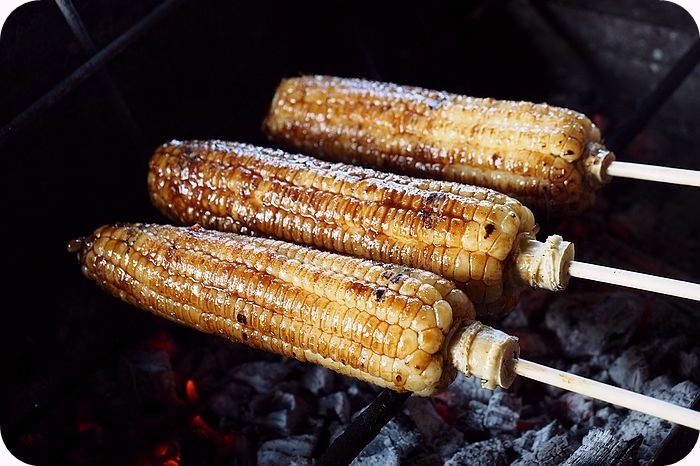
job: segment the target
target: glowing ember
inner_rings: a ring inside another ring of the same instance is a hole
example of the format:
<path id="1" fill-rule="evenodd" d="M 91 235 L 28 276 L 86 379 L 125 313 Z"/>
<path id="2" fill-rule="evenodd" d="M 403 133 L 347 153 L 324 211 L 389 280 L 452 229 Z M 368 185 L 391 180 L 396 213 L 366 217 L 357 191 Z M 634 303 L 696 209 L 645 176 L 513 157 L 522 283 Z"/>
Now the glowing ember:
<path id="1" fill-rule="evenodd" d="M 170 449 L 170 446 L 168 442 L 162 442 L 158 444 L 157 444 L 153 450 L 154 455 L 157 457 L 161 458 L 167 455 Z"/>
<path id="2" fill-rule="evenodd" d="M 190 403 L 196 403 L 199 401 L 199 397 L 195 383 L 192 379 L 188 379 L 185 388 L 187 399 Z"/>

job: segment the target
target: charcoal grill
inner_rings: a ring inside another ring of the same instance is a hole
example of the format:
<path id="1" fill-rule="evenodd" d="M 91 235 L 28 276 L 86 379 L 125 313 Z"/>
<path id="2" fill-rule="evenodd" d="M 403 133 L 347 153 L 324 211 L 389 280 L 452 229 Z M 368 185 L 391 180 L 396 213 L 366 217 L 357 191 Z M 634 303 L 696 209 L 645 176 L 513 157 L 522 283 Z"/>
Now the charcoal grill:
<path id="1" fill-rule="evenodd" d="M 369 4 L 337 5 L 280 5 L 262 2 L 250 5 L 178 0 L 147 1 L 127 6 L 104 0 L 89 2 L 59 0 L 25 5 L 6 22 L 0 44 L 0 61 L 3 65 L 0 143 L 9 175 L 4 184 L 7 215 L 4 236 L 6 267 L 11 267 L 2 289 L 11 302 L 27 302 L 27 306 L 6 311 L 2 400 L 2 430 L 11 450 L 40 461 L 47 453 L 33 451 L 37 445 L 48 445 L 50 454 L 58 453 L 57 441 L 40 437 L 68 418 L 67 408 L 101 369 L 112 365 L 163 328 L 180 336 L 184 333 L 101 295 L 82 279 L 72 258 L 63 252 L 66 241 L 113 220 L 163 221 L 148 204 L 145 185 L 146 161 L 155 146 L 171 138 L 219 138 L 266 144 L 259 127 L 276 84 L 282 77 L 304 73 L 322 73 L 399 82 L 473 95 L 546 101 L 592 114 L 606 128 L 608 146 L 631 161 L 700 168 L 692 150 L 698 138 L 700 98 L 700 41 L 690 17 L 676 6 L 650 0 L 608 2 L 601 0 L 484 0 L 378 11 Z M 544 231 L 566 229 L 598 257 L 614 254 L 632 269 L 697 281 L 700 256 L 700 216 L 681 215 L 698 210 L 700 196 L 694 190 L 620 181 L 607 189 L 593 211 L 561 224 L 557 218 L 542 218 Z M 333 440 L 320 441 L 313 454 L 320 464 L 348 464 L 403 407 L 408 396 L 384 390 Z M 676 427 L 660 445 L 654 458 L 661 463 L 687 451 L 694 434 Z M 630 233 L 629 214 L 657 213 L 664 225 L 641 223 L 645 233 Z M 669 311 L 698 316 L 700 308 L 670 298 Z M 110 444 L 95 458 L 124 458 L 116 445 Z M 610 236 L 598 243 L 591 233 L 610 230 Z M 222 436 L 216 441 L 241 446 L 242 440 Z M 697 327 L 683 329 L 690 340 L 697 337 Z M 583 284 L 573 291 L 607 289 Z M 167 397 L 175 389 L 167 384 L 160 388 Z M 144 441 L 130 439 L 132 447 Z"/>

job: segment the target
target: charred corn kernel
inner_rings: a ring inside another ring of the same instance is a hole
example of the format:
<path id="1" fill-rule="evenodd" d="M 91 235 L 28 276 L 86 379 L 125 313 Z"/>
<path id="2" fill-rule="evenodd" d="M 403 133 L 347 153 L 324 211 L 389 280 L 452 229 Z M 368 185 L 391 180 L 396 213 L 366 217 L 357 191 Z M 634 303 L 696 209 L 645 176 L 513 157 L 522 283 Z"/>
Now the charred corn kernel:
<path id="1" fill-rule="evenodd" d="M 461 311 L 464 318 L 453 320 L 450 306 L 443 298 L 429 306 L 414 295 L 404 295 L 401 287 L 395 291 L 356 277 L 381 264 L 318 251 L 278 241 L 204 230 L 200 227 L 184 228 L 165 226 L 134 224 L 102 226 L 89 237 L 71 243 L 70 250 L 79 254 L 84 274 L 114 296 L 161 316 L 209 333 L 221 334 L 232 340 L 301 360 L 314 362 L 344 374 L 399 391 L 413 391 L 420 395 L 430 395 L 451 381 L 454 371 L 442 369 L 450 366 L 454 353 L 469 354 L 469 348 L 448 348 L 448 340 L 475 315 L 469 304 Z M 404 324 L 391 324 L 366 310 L 368 301 L 377 301 L 376 308 L 391 306 L 402 316 L 406 311 L 410 317 Z M 316 290 L 314 280 L 341 282 L 338 291 L 321 296 Z M 472 355 L 467 373 L 481 373 L 473 362 L 480 358 Z M 349 283 L 353 299 L 341 288 Z M 344 273 L 329 271 L 329 262 Z M 393 273 L 395 266 L 387 266 L 387 272 Z M 449 293 L 462 293 L 453 286 Z"/>
<path id="2" fill-rule="evenodd" d="M 323 162 L 312 158 L 244 144 L 218 141 L 173 142 L 160 147 L 152 159 L 148 178 L 151 197 L 155 205 L 169 218 L 185 224 L 199 224 L 221 230 L 267 235 L 361 257 L 426 270 L 463 283 L 478 281 L 483 284 L 502 283 L 503 300 L 489 293 L 489 302 L 484 301 L 484 286 L 480 292 L 469 296 L 479 312 L 486 312 L 486 305 L 497 301 L 504 304 L 513 303 L 523 284 L 509 279 L 505 264 L 510 262 L 521 237 L 531 238 L 537 229 L 531 211 L 514 199 L 487 189 L 388 174 L 346 165 Z M 431 291 L 426 291 L 414 280 L 423 277 L 414 269 L 406 275 L 398 267 L 380 273 L 382 286 L 412 297 L 418 295 L 426 304 L 441 299 Z M 352 267 L 360 267 L 351 279 L 359 279 L 378 272 L 353 263 Z M 214 199 L 225 199 L 225 210 L 214 212 L 208 209 Z M 448 293 L 433 274 L 427 281 L 445 297 Z M 490 313 L 509 311 L 492 306 Z M 498 262 L 501 266 L 488 266 L 489 260 Z"/>
<path id="3" fill-rule="evenodd" d="M 104 226 L 83 241 L 79 251 L 84 273 L 108 291 L 124 300 L 163 316 L 211 333 L 221 333 L 234 340 L 303 360 L 313 359 L 340 372 L 391 388 L 429 394 L 446 383 L 440 372 L 423 377 L 424 370 L 434 360 L 441 368 L 444 356 L 441 351 L 451 327 L 439 328 L 436 322 L 452 319 L 450 305 L 442 297 L 434 305 L 426 304 L 417 296 L 417 289 L 432 286 L 411 276 L 427 276 L 426 272 L 413 273 L 410 269 L 327 253 L 277 241 L 209 231 L 197 227 L 189 229 L 154 225 Z M 420 315 L 421 336 L 407 326 L 391 324 L 367 312 L 367 302 L 375 302 L 375 308 L 390 307 L 400 317 L 404 307 L 411 316 Z M 382 268 L 381 277 L 396 277 L 395 283 L 418 282 L 414 287 L 399 286 L 394 290 L 363 280 L 366 270 Z M 402 347 L 403 366 L 399 384 L 391 369 L 402 339 L 411 343 Z M 341 347 L 340 354 L 347 354 L 344 362 L 329 364 L 323 362 L 332 358 L 328 346 Z M 420 352 L 421 370 L 410 370 L 411 353 Z M 473 308 L 468 305 L 459 313 L 466 318 L 474 318 Z M 315 284 L 319 282 L 338 285 L 320 290 Z M 449 294 L 461 294 L 452 284 Z M 445 281 L 437 277 L 432 277 L 435 282 Z M 468 302 L 462 293 L 462 304 Z"/>
<path id="4" fill-rule="evenodd" d="M 468 97 L 414 87 L 352 79 L 318 76 L 306 76 L 282 80 L 277 90 L 263 126 L 269 137 L 281 145 L 334 161 L 348 162 L 412 175 L 460 182 L 489 187 L 513 196 L 529 206 L 567 213 L 581 210 L 592 203 L 596 189 L 609 179 L 601 173 L 601 165 L 609 164 L 614 156 L 600 145 L 600 131 L 587 117 L 574 111 L 544 104 Z"/>

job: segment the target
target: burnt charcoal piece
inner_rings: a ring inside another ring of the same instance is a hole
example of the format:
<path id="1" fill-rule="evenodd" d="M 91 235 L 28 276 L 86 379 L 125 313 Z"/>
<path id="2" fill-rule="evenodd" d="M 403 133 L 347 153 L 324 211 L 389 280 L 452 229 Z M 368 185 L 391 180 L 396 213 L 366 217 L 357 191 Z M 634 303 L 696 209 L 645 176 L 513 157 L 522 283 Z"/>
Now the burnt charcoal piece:
<path id="1" fill-rule="evenodd" d="M 566 434 L 560 434 L 549 439 L 539 444 L 538 448 L 534 451 L 524 453 L 520 459 L 512 463 L 512 466 L 552 466 L 561 464 L 567 458 L 571 456 L 573 450 L 570 448 Z"/>
<path id="2" fill-rule="evenodd" d="M 682 350 L 678 352 L 678 370 L 681 375 L 690 379 L 697 383 L 700 379 L 700 350 L 696 348 L 690 351 L 684 351 Z"/>
<path id="3" fill-rule="evenodd" d="M 290 437 L 277 439 L 268 441 L 262 444 L 257 455 L 257 462 L 259 465 L 274 466 L 285 466 L 293 464 L 299 466 L 312 465 L 311 455 L 317 439 L 311 435 L 302 435 Z"/>
<path id="4" fill-rule="evenodd" d="M 128 370 L 133 383 L 134 389 L 140 401 L 144 403 L 154 402 L 155 403 L 162 403 L 175 398 L 175 384 L 173 370 L 168 354 L 163 351 L 139 351 L 128 354 L 127 361 Z"/>
<path id="5" fill-rule="evenodd" d="M 333 389 L 334 375 L 332 372 L 320 366 L 315 365 L 308 368 L 305 372 L 302 378 L 302 385 L 315 395 L 318 395 L 322 393 L 328 393 Z"/>
<path id="6" fill-rule="evenodd" d="M 329 411 L 335 414 L 342 423 L 346 423 L 350 421 L 351 406 L 349 398 L 345 392 L 336 392 L 325 396 L 318 401 L 318 409 L 319 415 L 325 416 Z"/>
<path id="7" fill-rule="evenodd" d="M 403 459 L 408 457 L 419 444 L 420 440 L 420 434 L 416 432 L 411 422 L 402 415 L 399 415 L 383 427 L 375 439 L 372 440 L 351 464 L 355 466 L 384 465 L 400 465 Z"/>
<path id="8" fill-rule="evenodd" d="M 611 379 L 620 387 L 636 392 L 640 391 L 643 384 L 649 378 L 649 368 L 646 357 L 638 347 L 632 347 L 623 352 L 612 364 L 608 371 Z"/>
<path id="9" fill-rule="evenodd" d="M 557 297 L 547 312 L 545 322 L 547 328 L 556 333 L 563 352 L 568 356 L 598 355 L 627 344 L 634 333 L 644 310 L 644 303 L 638 295 L 628 292 L 618 291 L 610 294 L 592 293 L 566 294 Z"/>
<path id="10" fill-rule="evenodd" d="M 308 411 L 308 406 L 301 398 L 290 393 L 285 393 L 276 391 L 269 395 L 264 395 L 259 397 L 253 401 L 252 406 L 253 410 L 260 420 L 260 425 L 280 435 L 287 436 L 294 432 L 295 428 L 305 419 Z"/>
<path id="11" fill-rule="evenodd" d="M 513 442 L 513 449 L 522 455 L 520 459 L 511 464 L 514 466 L 553 466 L 559 464 L 571 456 L 574 450 L 570 447 L 568 438 L 565 432 L 561 426 L 557 421 L 553 421 L 537 431 L 533 430 L 528 431 Z"/>
<path id="12" fill-rule="evenodd" d="M 442 417 L 438 414 L 430 399 L 411 397 L 406 404 L 411 418 L 419 431 L 425 439 L 440 455 L 445 460 L 451 457 L 464 442 L 464 435 L 460 431 L 446 423 Z"/>
<path id="13" fill-rule="evenodd" d="M 294 368 L 293 361 L 283 360 L 275 361 L 258 361 L 239 365 L 231 369 L 232 378 L 246 383 L 252 387 L 259 393 L 267 393 L 274 389 L 277 383 L 287 378 Z"/>
<path id="14" fill-rule="evenodd" d="M 582 444 L 563 465 L 572 466 L 600 464 L 632 464 L 632 456 L 639 445 L 639 437 L 629 441 L 622 440 L 615 438 L 613 433 L 607 430 L 591 430 L 584 438 Z"/>
<path id="15" fill-rule="evenodd" d="M 463 447 L 444 463 L 445 466 L 458 466 L 472 464 L 487 465 L 491 466 L 508 465 L 508 460 L 506 454 L 505 447 L 502 441 L 498 438 L 494 438 L 489 440 L 473 443 Z"/>
<path id="16" fill-rule="evenodd" d="M 376 443 L 373 440 L 365 449 L 362 454 L 355 459 L 351 464 L 353 466 L 399 466 L 401 462 L 399 453 L 393 445 L 385 445 L 382 443 Z"/>
<path id="17" fill-rule="evenodd" d="M 249 402 L 241 402 L 241 400 L 250 400 L 255 396 L 255 392 L 253 388 L 243 383 L 237 381 L 233 381 L 224 386 L 221 391 L 213 394 L 210 398 L 208 404 L 210 410 L 221 419 L 222 425 L 229 425 L 237 430 L 244 429 L 252 424 L 254 419 Z"/>
<path id="18" fill-rule="evenodd" d="M 501 432 L 507 432 L 515 430 L 519 419 L 522 403 L 519 397 L 508 392 L 497 390 L 489 400 L 489 403 L 484 415 L 483 421 L 484 427 L 494 434 Z"/>
<path id="19" fill-rule="evenodd" d="M 643 437 L 636 456 L 642 463 L 652 460 L 657 451 L 658 446 L 669 433 L 672 425 L 667 421 L 636 412 L 630 412 L 627 417 L 622 420 L 617 431 L 621 432 L 621 436 L 625 441 L 639 435 Z M 655 398 L 661 399 L 680 406 L 690 406 L 700 394 L 700 387 L 689 381 L 681 382 L 673 387 L 666 377 L 658 377 L 642 385 L 642 392 Z"/>
<path id="20" fill-rule="evenodd" d="M 518 328 L 526 328 L 529 324 L 529 320 L 527 316 L 524 311 L 522 302 L 519 302 L 511 313 L 508 314 L 502 321 L 502 326 L 509 329 Z"/>
<path id="21" fill-rule="evenodd" d="M 455 417 L 457 421 L 457 426 L 463 433 L 474 432 L 483 432 L 485 429 L 484 422 L 484 418 L 487 408 L 486 404 L 473 400 L 463 405 L 455 407 Z"/>
<path id="22" fill-rule="evenodd" d="M 590 398 L 571 392 L 566 392 L 559 397 L 557 401 L 557 406 L 561 417 L 566 419 L 576 424 L 580 423 L 592 417 L 594 413 L 593 402 Z"/>
<path id="23" fill-rule="evenodd" d="M 626 415 L 625 411 L 612 405 L 606 405 L 606 406 L 596 411 L 595 415 L 591 420 L 591 426 L 603 428 L 610 430 L 616 430 L 622 420 Z"/>
<path id="24" fill-rule="evenodd" d="M 456 378 L 444 393 L 437 395 L 447 401 L 453 400 L 456 403 L 462 400 L 475 400 L 484 403 L 488 403 L 488 401 L 494 392 L 488 389 L 482 388 L 480 381 L 477 377 L 468 377 L 458 371 Z"/>

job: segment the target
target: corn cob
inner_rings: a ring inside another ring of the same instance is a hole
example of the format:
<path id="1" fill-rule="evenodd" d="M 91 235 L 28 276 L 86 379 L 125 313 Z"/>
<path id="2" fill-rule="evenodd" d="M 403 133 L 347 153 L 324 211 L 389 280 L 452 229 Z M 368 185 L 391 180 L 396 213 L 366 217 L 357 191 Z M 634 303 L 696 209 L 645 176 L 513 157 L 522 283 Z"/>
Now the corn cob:
<path id="1" fill-rule="evenodd" d="M 518 353 L 517 339 L 473 321 L 474 309 L 466 296 L 449 281 L 429 272 L 324 252 L 280 241 L 205 230 L 198 226 L 189 228 L 136 224 L 103 226 L 87 237 L 69 243 L 69 251 L 79 253 L 83 273 L 112 295 L 155 314 L 208 333 L 218 334 L 253 347 L 321 365 L 340 373 L 398 391 L 410 391 L 426 397 L 443 388 L 454 378 L 455 368 L 480 377 L 486 387 L 509 386 L 515 376 L 508 362 Z"/>
<path id="2" fill-rule="evenodd" d="M 312 158 L 238 143 L 174 141 L 159 147 L 151 161 L 148 181 L 152 202 L 169 218 L 184 224 L 195 224 L 226 231 L 266 235 L 341 253 L 428 270 L 461 284 L 480 314 L 505 312 L 514 306 L 519 292 L 525 284 L 558 290 L 565 285 L 566 277 L 561 267 L 562 253 L 544 257 L 544 251 L 566 251 L 568 259 L 573 250 L 568 243 L 543 244 L 533 240 L 536 227 L 531 211 L 511 198 L 487 189 L 446 182 L 414 179 L 351 166 L 322 162 Z"/>
<path id="3" fill-rule="evenodd" d="M 577 112 L 544 104 L 475 98 L 412 87 L 354 79 L 347 79 L 319 76 L 307 76 L 283 80 L 276 92 L 263 127 L 267 134 L 280 145 L 334 161 L 342 161 L 411 175 L 459 182 L 489 187 L 513 196 L 529 207 L 561 213 L 581 211 L 593 202 L 596 190 L 610 179 L 603 171 L 615 157 L 600 144 L 600 131 L 588 118 Z"/>

